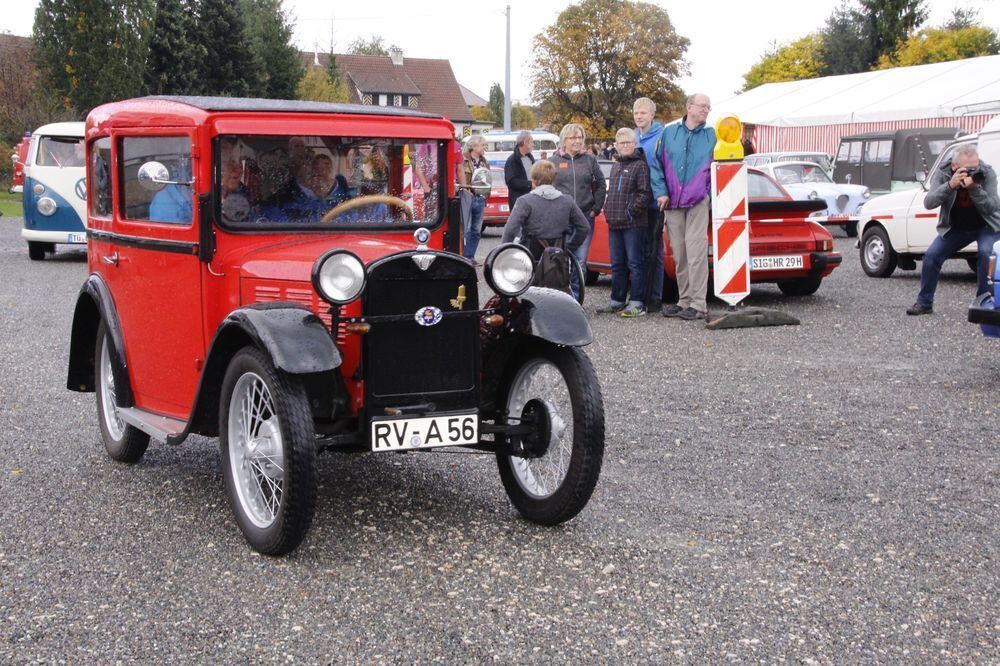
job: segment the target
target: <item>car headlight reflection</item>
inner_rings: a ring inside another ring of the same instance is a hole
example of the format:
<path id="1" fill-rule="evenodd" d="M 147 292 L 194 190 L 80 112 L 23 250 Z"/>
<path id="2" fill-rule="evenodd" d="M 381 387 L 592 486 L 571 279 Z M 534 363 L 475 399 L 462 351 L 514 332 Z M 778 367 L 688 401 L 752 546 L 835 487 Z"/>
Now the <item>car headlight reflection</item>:
<path id="1" fill-rule="evenodd" d="M 496 247 L 488 256 L 484 266 L 484 273 L 489 286 L 495 291 L 506 296 L 516 296 L 524 292 L 533 282 L 535 265 L 531 254 L 521 245 L 511 243 Z"/>
<path id="2" fill-rule="evenodd" d="M 37 202 L 37 209 L 42 215 L 49 216 L 53 215 L 57 209 L 57 204 L 51 197 L 42 197 Z"/>
<path id="3" fill-rule="evenodd" d="M 366 274 L 364 265 L 360 259 L 352 253 L 344 250 L 335 250 L 325 254 L 318 259 L 314 265 L 312 273 L 313 286 L 321 297 L 329 302 L 340 305 L 351 302 L 363 291 L 366 280 Z"/>
<path id="4" fill-rule="evenodd" d="M 869 199 L 871 196 L 871 192 L 869 188 L 865 188 L 863 192 L 862 193 L 862 197 L 865 199 Z"/>
<path id="5" fill-rule="evenodd" d="M 810 200 L 814 200 L 819 199 L 818 193 L 814 190 L 807 195 Z"/>

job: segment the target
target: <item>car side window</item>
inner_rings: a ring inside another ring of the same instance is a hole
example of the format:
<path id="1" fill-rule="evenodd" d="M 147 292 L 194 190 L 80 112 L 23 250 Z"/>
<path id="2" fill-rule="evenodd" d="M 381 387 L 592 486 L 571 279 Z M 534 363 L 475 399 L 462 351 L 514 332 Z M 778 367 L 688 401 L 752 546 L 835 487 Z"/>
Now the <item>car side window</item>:
<path id="1" fill-rule="evenodd" d="M 850 148 L 851 142 L 842 142 L 839 147 L 838 152 L 836 158 L 837 163 L 846 163 L 848 159 Z"/>
<path id="2" fill-rule="evenodd" d="M 188 137 L 124 137 L 121 141 L 120 180 L 122 187 L 121 213 L 123 217 L 130 220 L 185 224 L 191 224 L 193 208 L 193 190 L 189 182 L 191 178 L 190 141 Z M 150 161 L 159 162 L 167 168 L 169 180 L 176 182 L 164 185 L 157 190 L 148 189 L 139 184 L 138 173 L 141 166 Z"/>
<path id="3" fill-rule="evenodd" d="M 761 174 L 750 172 L 748 175 L 748 197 L 752 199 L 755 198 L 777 198 L 784 199 L 785 195 L 771 180 Z"/>
<path id="4" fill-rule="evenodd" d="M 867 163 L 878 164 L 888 164 L 890 156 L 892 141 L 868 141 L 865 145 L 864 161 Z"/>
<path id="5" fill-rule="evenodd" d="M 91 215 L 105 217 L 112 215 L 112 195 L 111 162 L 111 140 L 108 136 L 95 140 L 91 147 L 89 183 L 87 188 L 92 194 L 90 205 Z"/>
<path id="6" fill-rule="evenodd" d="M 849 142 L 849 148 L 848 163 L 854 165 L 858 165 L 861 163 L 862 153 L 862 142 L 860 141 Z"/>

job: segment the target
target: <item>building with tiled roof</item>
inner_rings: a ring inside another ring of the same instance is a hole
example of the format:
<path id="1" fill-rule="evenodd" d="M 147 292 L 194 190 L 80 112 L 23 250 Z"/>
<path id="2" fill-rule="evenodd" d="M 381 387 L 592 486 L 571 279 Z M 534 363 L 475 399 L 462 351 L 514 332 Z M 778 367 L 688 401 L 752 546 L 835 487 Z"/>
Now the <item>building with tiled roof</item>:
<path id="1" fill-rule="evenodd" d="M 455 77 L 449 61 L 444 59 L 404 58 L 401 49 L 392 49 L 389 56 L 335 54 L 337 68 L 348 93 L 350 102 L 373 105 L 406 107 L 443 115 L 454 123 L 458 135 L 477 133 L 492 127 L 492 123 L 477 121 L 473 118 L 461 87 Z M 302 52 L 304 66 L 327 68 L 329 61 L 329 54 Z"/>

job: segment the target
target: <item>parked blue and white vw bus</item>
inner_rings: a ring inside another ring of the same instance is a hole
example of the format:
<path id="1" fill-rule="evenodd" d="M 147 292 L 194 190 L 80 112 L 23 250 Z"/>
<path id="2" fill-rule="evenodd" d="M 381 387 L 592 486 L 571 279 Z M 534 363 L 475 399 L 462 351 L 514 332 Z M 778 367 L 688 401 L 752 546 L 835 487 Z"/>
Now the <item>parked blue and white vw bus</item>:
<path id="1" fill-rule="evenodd" d="M 32 136 L 25 165 L 23 196 L 24 222 L 22 238 L 27 241 L 30 258 L 35 261 L 45 259 L 45 254 L 54 252 L 57 244 L 86 244 L 86 210 L 84 122 L 65 122 L 45 125 L 37 129 Z"/>

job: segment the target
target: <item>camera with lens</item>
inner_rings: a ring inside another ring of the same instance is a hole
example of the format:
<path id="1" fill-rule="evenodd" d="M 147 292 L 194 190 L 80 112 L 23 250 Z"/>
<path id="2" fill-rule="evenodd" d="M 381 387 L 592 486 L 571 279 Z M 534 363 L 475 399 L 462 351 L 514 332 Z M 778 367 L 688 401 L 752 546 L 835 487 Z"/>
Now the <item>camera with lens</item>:
<path id="1" fill-rule="evenodd" d="M 985 173 L 978 168 L 966 168 L 966 175 L 972 179 L 974 183 L 978 184 L 982 184 L 985 180 Z"/>

